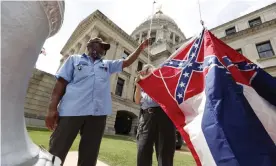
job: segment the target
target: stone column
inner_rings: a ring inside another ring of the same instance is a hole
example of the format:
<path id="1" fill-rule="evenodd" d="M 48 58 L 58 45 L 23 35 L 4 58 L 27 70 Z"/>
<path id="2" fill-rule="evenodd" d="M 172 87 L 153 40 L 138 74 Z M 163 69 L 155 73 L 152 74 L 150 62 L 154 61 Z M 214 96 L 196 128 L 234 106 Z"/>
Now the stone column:
<path id="1" fill-rule="evenodd" d="M 166 38 L 165 37 L 163 30 L 164 29 L 159 29 L 161 30 L 157 30 L 156 42 L 157 41 L 161 41 Z"/>
<path id="2" fill-rule="evenodd" d="M 137 129 L 138 125 L 138 121 L 139 121 L 138 117 L 136 117 L 132 119 L 132 122 L 130 134 L 132 136 L 136 136 Z"/>
<path id="3" fill-rule="evenodd" d="M 76 54 L 81 54 L 80 51 L 80 49 L 82 45 L 81 43 L 77 43 L 76 50 Z"/>
<path id="4" fill-rule="evenodd" d="M 110 48 L 107 52 L 105 56 L 106 59 L 115 59 L 115 57 L 117 49 L 117 45 L 118 45 L 116 41 L 115 41 L 111 38 L 107 41 L 110 45 Z"/>
<path id="5" fill-rule="evenodd" d="M 127 92 L 127 99 L 131 100 L 132 102 L 133 98 L 134 84 L 134 77 L 132 74 L 129 79 L 129 83 L 127 89 L 128 87 Z"/>
<path id="6" fill-rule="evenodd" d="M 85 35 L 85 36 L 82 40 L 81 46 L 79 50 L 79 51 L 82 55 L 84 53 L 86 49 L 87 43 L 90 38 L 88 35 Z"/>
<path id="7" fill-rule="evenodd" d="M 139 37 L 139 43 L 143 42 L 142 41 L 142 32 L 140 32 Z"/>
<path id="8" fill-rule="evenodd" d="M 76 54 L 75 53 L 75 49 L 71 49 L 70 51 L 70 55 Z"/>
<path id="9" fill-rule="evenodd" d="M 53 155 L 43 150 L 33 143 L 27 132 L 24 117 L 24 103 L 29 81 L 32 75 L 35 64 L 42 47 L 46 39 L 56 34 L 62 25 L 64 13 L 64 1 L 5 1 L 1 3 L 1 29 L 2 35 L 1 56 L 1 78 L 2 76 L 1 85 L 1 105 L 1 165 L 40 166 L 45 166 L 60 165 L 61 162 L 57 156 L 53 164 Z"/>
<path id="10" fill-rule="evenodd" d="M 115 111 L 113 110 L 112 114 L 108 116 L 107 117 L 105 130 L 105 134 L 114 135 L 115 135 L 115 127 L 114 129 L 116 117 L 117 111 Z"/>
<path id="11" fill-rule="evenodd" d="M 123 52 L 123 49 L 121 45 L 117 44 L 117 47 L 116 52 L 113 56 L 113 59 L 121 59 L 121 56 Z M 111 92 L 115 92 L 117 80 L 116 81 L 117 75 L 118 74 L 112 74 L 110 79 L 111 83 Z"/>
<path id="12" fill-rule="evenodd" d="M 99 28 L 94 27 L 92 30 L 91 34 L 90 35 L 90 39 L 95 38 L 93 37 L 98 37 L 98 36 L 100 32 L 98 29 Z"/>
<path id="13" fill-rule="evenodd" d="M 175 33 L 173 33 L 173 44 L 175 44 Z"/>

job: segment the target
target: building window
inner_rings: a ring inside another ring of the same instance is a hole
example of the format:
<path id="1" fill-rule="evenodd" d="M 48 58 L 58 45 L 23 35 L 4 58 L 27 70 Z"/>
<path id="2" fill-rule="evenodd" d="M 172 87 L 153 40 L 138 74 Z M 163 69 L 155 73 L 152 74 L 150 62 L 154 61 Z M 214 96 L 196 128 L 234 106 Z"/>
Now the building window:
<path id="1" fill-rule="evenodd" d="M 151 45 L 156 41 L 156 37 L 151 37 L 149 44 L 150 45 Z"/>
<path id="2" fill-rule="evenodd" d="M 239 53 L 242 54 L 243 54 L 242 51 L 242 49 L 240 48 L 235 50 Z"/>
<path id="3" fill-rule="evenodd" d="M 146 38 L 148 33 L 147 32 L 143 32 L 142 35 L 142 39 L 145 39 Z"/>
<path id="4" fill-rule="evenodd" d="M 124 51 L 122 55 L 122 58 L 125 59 L 131 54 L 126 51 Z"/>
<path id="5" fill-rule="evenodd" d="M 158 33 L 156 31 L 152 31 L 150 34 L 151 37 L 156 37 L 156 33 Z"/>
<path id="6" fill-rule="evenodd" d="M 178 37 L 180 36 L 176 36 L 175 38 L 175 42 L 178 43 L 180 38 Z"/>
<path id="7" fill-rule="evenodd" d="M 170 34 L 170 39 L 173 40 L 173 33 Z"/>
<path id="8" fill-rule="evenodd" d="M 226 34 L 227 35 L 231 35 L 235 33 L 236 33 L 236 31 L 235 27 L 231 27 L 231 28 L 225 30 Z"/>
<path id="9" fill-rule="evenodd" d="M 270 41 L 267 41 L 262 43 L 256 44 L 256 45 L 258 53 L 261 59 L 262 58 L 266 58 L 274 56 L 274 52 L 271 45 Z"/>
<path id="10" fill-rule="evenodd" d="M 141 71 L 143 67 L 143 63 L 140 61 L 138 61 L 137 71 Z"/>
<path id="11" fill-rule="evenodd" d="M 119 96 L 123 96 L 122 95 L 124 84 L 125 81 L 121 78 L 119 77 L 117 81 L 116 89 L 115 94 L 115 95 Z"/>
<path id="12" fill-rule="evenodd" d="M 251 28 L 259 25 L 262 24 L 261 18 L 259 17 L 252 20 L 249 20 L 249 25 Z"/>

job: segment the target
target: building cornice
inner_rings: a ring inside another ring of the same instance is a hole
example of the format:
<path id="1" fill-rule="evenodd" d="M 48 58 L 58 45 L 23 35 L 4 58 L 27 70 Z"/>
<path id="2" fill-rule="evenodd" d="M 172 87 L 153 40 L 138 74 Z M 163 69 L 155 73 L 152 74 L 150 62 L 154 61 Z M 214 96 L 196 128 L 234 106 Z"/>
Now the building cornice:
<path id="1" fill-rule="evenodd" d="M 63 48 L 61 52 L 61 54 L 66 50 L 68 50 L 68 48 L 72 47 L 72 46 L 78 38 L 80 36 L 86 31 L 88 27 L 92 25 L 93 21 L 97 19 L 101 21 L 117 32 L 118 32 L 119 35 L 125 39 L 135 48 L 139 46 L 138 42 L 136 41 L 129 35 L 123 30 L 119 27 L 107 17 L 101 12 L 98 10 L 97 10 L 94 12 L 85 19 L 82 21 L 80 23 L 75 30 Z M 146 54 L 144 51 L 143 54 Z"/>
<path id="2" fill-rule="evenodd" d="M 113 101 L 118 102 L 126 106 L 130 107 L 134 109 L 138 109 L 139 111 L 140 107 L 140 106 L 136 104 L 132 101 L 131 100 L 120 97 L 112 93 L 111 92 L 112 100 Z"/>
<path id="3" fill-rule="evenodd" d="M 275 70 L 276 68 L 276 64 L 275 66 L 271 66 L 262 68 L 262 69 L 270 71 L 271 70 Z"/>
<path id="4" fill-rule="evenodd" d="M 274 7 L 276 4 L 275 2 L 269 5 L 259 9 L 255 11 L 251 12 L 247 14 L 237 18 L 225 23 L 215 27 L 209 30 L 212 31 L 213 31 L 225 26 L 229 25 L 233 23 L 237 22 L 237 21 L 247 17 L 251 15 L 253 15 L 263 10 L 264 10 Z"/>
<path id="5" fill-rule="evenodd" d="M 252 35 L 253 35 L 260 32 L 261 31 L 265 29 L 270 28 L 276 26 L 276 19 L 275 19 L 268 21 L 261 24 L 255 27 L 249 28 L 246 29 L 241 31 L 237 32 L 234 34 L 220 38 L 220 40 L 224 41 L 225 42 L 230 42 L 241 38 L 245 36 Z"/>

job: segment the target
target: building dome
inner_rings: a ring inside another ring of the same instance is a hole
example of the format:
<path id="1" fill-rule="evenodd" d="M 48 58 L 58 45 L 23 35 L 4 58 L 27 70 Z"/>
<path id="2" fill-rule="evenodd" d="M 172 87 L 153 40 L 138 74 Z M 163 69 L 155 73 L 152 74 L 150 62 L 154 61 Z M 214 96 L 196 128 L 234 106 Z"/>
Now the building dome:
<path id="1" fill-rule="evenodd" d="M 160 9 L 159 11 L 154 14 L 153 17 L 153 22 L 158 21 L 156 22 L 160 22 L 162 21 L 170 23 L 175 25 L 176 26 L 177 26 L 176 22 L 171 18 L 168 16 L 164 14 L 163 13 Z M 145 24 L 150 24 L 151 20 L 151 18 L 152 16 L 150 16 L 140 25 Z"/>
<path id="2" fill-rule="evenodd" d="M 157 40 L 173 40 L 173 44 L 177 43 L 181 41 L 185 40 L 185 37 L 181 30 L 178 27 L 175 21 L 170 17 L 166 15 L 160 10 L 153 15 L 153 19 L 150 15 L 133 31 L 131 35 L 135 40 L 140 42 L 145 39 L 148 34 L 150 28 L 151 18 L 152 20 L 152 29 L 151 37 L 157 38 L 155 39 Z M 175 39 L 176 37 L 176 41 L 174 41 Z"/>

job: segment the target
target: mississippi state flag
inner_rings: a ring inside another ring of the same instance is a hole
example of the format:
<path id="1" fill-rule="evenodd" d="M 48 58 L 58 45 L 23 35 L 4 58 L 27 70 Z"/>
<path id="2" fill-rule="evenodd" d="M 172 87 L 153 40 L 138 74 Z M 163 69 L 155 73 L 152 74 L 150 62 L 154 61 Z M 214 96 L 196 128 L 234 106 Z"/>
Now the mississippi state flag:
<path id="1" fill-rule="evenodd" d="M 158 102 L 173 122 L 181 134 L 189 148 L 198 166 L 202 165 L 207 166 L 276 166 L 276 80 L 253 63 L 218 39 L 207 30 L 203 30 L 201 34 L 189 43 L 183 46 L 160 67 L 156 69 L 148 76 L 140 81 L 139 83 L 143 90 L 157 102 Z"/>

